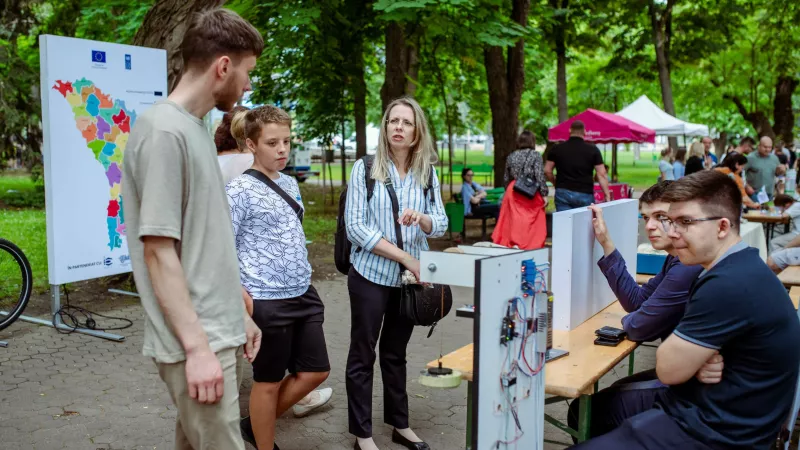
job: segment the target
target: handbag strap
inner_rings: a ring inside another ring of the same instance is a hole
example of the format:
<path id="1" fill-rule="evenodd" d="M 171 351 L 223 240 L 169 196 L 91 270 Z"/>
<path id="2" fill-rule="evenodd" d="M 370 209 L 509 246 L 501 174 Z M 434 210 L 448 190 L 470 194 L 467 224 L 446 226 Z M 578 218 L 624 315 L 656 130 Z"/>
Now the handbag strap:
<path id="1" fill-rule="evenodd" d="M 402 235 L 399 220 L 399 202 L 394 189 L 391 179 L 387 179 L 384 183 L 392 204 L 392 211 L 394 220 L 394 224 L 396 236 L 397 246 L 400 250 L 404 250 Z M 405 270 L 404 264 L 400 264 L 401 272 Z"/>
<path id="2" fill-rule="evenodd" d="M 291 196 L 282 189 L 272 180 L 260 171 L 251 168 L 244 172 L 244 174 L 249 175 L 257 179 L 274 191 L 285 200 L 285 201 L 294 211 L 301 223 L 302 224 L 304 216 L 304 210 Z"/>

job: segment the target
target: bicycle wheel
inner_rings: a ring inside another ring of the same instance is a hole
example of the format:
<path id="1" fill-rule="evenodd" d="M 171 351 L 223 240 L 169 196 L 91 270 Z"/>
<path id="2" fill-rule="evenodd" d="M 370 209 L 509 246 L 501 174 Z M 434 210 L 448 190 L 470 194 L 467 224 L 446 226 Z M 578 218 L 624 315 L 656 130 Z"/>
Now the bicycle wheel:
<path id="1" fill-rule="evenodd" d="M 20 316 L 26 307 L 32 292 L 32 274 L 30 264 L 21 249 L 12 243 L 4 239 L 0 239 L 0 281 L 0 319 L 0 330 L 6 328 Z"/>

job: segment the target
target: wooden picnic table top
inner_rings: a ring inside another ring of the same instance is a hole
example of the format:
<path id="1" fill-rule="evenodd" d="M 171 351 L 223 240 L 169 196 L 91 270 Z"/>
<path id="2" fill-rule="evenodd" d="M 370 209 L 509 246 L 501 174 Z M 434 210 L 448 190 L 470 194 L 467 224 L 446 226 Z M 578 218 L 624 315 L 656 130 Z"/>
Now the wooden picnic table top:
<path id="1" fill-rule="evenodd" d="M 790 218 L 781 216 L 776 216 L 765 214 L 760 211 L 750 211 L 741 216 L 745 219 L 751 222 L 782 224 L 789 223 Z"/>
<path id="2" fill-rule="evenodd" d="M 789 294 L 795 309 L 798 309 L 798 305 L 800 302 L 800 287 L 796 286 L 792 286 L 790 290 Z"/>
<path id="3" fill-rule="evenodd" d="M 553 331 L 553 344 L 555 348 L 569 351 L 569 355 L 547 363 L 545 369 L 545 390 L 547 394 L 571 398 L 577 398 L 584 394 L 592 394 L 594 390 L 594 383 L 607 373 L 618 363 L 635 350 L 638 344 L 626 339 L 615 347 L 600 346 L 594 345 L 595 331 L 604 326 L 620 327 L 622 317 L 626 314 L 617 300 L 572 331 Z M 473 381 L 473 344 L 471 343 L 442 357 L 443 366 L 460 371 L 464 380 Z M 438 359 L 428 363 L 427 367 L 437 367 Z"/>
<path id="4" fill-rule="evenodd" d="M 779 280 L 787 287 L 800 286 L 800 266 L 789 266 L 781 272 L 778 276 Z"/>
<path id="5" fill-rule="evenodd" d="M 648 274 L 641 274 L 637 273 L 635 278 L 637 283 L 637 284 L 641 285 L 645 284 L 651 280 L 656 275 Z"/>

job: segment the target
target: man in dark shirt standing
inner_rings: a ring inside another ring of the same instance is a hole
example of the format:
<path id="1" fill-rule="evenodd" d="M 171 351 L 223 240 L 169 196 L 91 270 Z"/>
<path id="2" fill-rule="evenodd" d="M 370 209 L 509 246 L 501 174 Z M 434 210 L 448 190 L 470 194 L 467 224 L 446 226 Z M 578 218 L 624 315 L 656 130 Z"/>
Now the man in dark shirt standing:
<path id="1" fill-rule="evenodd" d="M 604 193 L 605 201 L 610 201 L 610 196 L 607 173 L 600 150 L 594 145 L 584 141 L 585 127 L 583 121 L 577 120 L 570 125 L 570 138 L 565 142 L 556 146 L 549 151 L 544 171 L 547 179 L 555 185 L 555 203 L 557 211 L 561 211 L 588 206 L 594 202 L 593 171 L 596 171 L 598 180 Z M 552 174 L 555 167 L 556 175 Z"/>
<path id="2" fill-rule="evenodd" d="M 582 449 L 706 449 L 716 448 L 769 449 L 787 416 L 791 404 L 800 362 L 800 323 L 786 291 L 759 256 L 758 251 L 745 245 L 739 236 L 741 195 L 734 181 L 718 171 L 703 171 L 683 178 L 672 184 L 662 199 L 671 204 L 664 225 L 682 263 L 702 265 L 704 270 L 692 287 L 684 316 L 673 333 L 659 346 L 656 356 L 656 370 L 659 380 L 671 388 L 651 405 L 641 405 L 641 410 L 613 431 L 580 445 Z M 697 373 L 708 366 L 709 361 L 718 361 L 716 376 L 700 381 Z"/>

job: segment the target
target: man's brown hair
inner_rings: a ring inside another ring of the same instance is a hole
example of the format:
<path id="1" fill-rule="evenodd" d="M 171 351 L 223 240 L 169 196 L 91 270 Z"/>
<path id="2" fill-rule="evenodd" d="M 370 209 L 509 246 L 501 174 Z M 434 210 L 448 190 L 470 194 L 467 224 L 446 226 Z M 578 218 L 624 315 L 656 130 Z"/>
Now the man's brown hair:
<path id="1" fill-rule="evenodd" d="M 193 15 L 184 35 L 181 48 L 184 70 L 194 67 L 207 67 L 214 58 L 224 55 L 229 55 L 232 59 L 251 55 L 260 56 L 264 48 L 263 38 L 256 28 L 237 14 L 227 9 L 218 8 Z"/>
<path id="2" fill-rule="evenodd" d="M 531 149 L 535 148 L 536 143 L 535 134 L 528 130 L 524 130 L 519 136 L 517 140 L 517 149 Z"/>
<path id="3" fill-rule="evenodd" d="M 574 133 L 578 132 L 583 133 L 585 132 L 585 124 L 580 120 L 575 120 L 570 126 L 570 133 Z"/>
<path id="4" fill-rule="evenodd" d="M 644 203 L 653 203 L 657 201 L 661 201 L 664 194 L 672 183 L 675 181 L 672 180 L 663 180 L 653 185 L 643 192 L 639 199 L 640 205 Z"/>
<path id="5" fill-rule="evenodd" d="M 706 170 L 691 174 L 673 182 L 662 196 L 662 201 L 669 203 L 678 203 L 695 201 L 699 203 L 704 213 L 713 216 L 727 218 L 730 222 L 733 229 L 740 230 L 740 217 L 742 209 L 742 195 L 736 182 L 728 176 L 716 170 Z"/>

